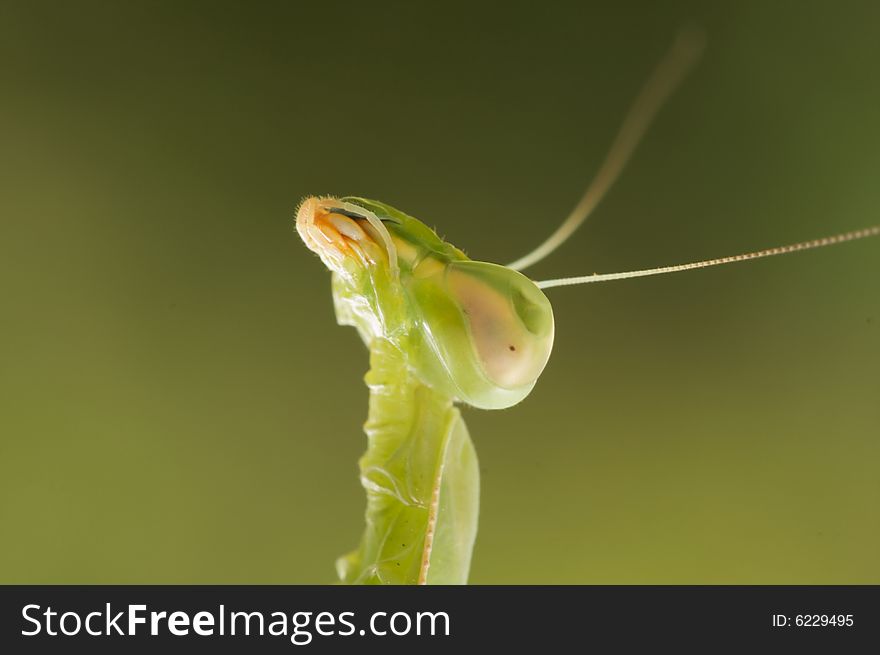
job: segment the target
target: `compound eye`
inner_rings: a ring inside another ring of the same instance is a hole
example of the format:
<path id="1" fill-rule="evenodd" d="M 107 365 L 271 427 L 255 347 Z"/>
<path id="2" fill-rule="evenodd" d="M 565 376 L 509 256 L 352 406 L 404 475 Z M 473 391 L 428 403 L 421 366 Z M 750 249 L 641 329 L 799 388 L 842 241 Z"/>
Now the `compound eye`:
<path id="1" fill-rule="evenodd" d="M 532 281 L 517 272 L 502 266 L 481 262 L 463 261 L 450 263 L 447 273 L 448 290 L 464 315 L 473 349 L 486 376 L 492 383 L 505 389 L 516 389 L 533 385 L 547 363 L 553 345 L 554 327 L 552 309 L 548 300 Z"/>

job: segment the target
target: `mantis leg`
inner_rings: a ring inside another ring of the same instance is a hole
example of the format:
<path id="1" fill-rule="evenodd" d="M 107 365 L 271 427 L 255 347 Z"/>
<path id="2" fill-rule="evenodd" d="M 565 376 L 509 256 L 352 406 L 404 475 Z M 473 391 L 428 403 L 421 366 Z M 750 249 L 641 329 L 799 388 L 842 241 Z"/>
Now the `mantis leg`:
<path id="1" fill-rule="evenodd" d="M 359 462 L 362 482 L 367 494 L 366 527 L 359 548 L 338 560 L 337 569 L 342 582 L 358 584 L 464 584 L 467 580 L 473 544 L 476 536 L 479 493 L 479 475 L 476 455 L 462 417 L 450 398 L 419 382 L 408 370 L 405 352 L 387 340 L 378 338 L 370 346 L 370 370 L 364 379 L 370 390 L 369 415 L 364 427 L 368 440 L 368 449 Z"/>

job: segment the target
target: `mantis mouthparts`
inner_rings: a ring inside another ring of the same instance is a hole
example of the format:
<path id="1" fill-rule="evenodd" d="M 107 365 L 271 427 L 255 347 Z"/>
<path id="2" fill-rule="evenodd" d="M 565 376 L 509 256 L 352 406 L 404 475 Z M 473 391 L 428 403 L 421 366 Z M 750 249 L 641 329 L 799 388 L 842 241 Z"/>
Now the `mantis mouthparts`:
<path id="1" fill-rule="evenodd" d="M 300 205 L 296 214 L 296 228 L 308 248 L 320 256 L 329 269 L 343 272 L 346 260 L 353 259 L 362 266 L 373 265 L 383 260 L 392 262 L 392 268 L 396 267 L 396 253 L 390 236 L 381 221 L 369 212 L 332 197 L 308 197 Z"/>

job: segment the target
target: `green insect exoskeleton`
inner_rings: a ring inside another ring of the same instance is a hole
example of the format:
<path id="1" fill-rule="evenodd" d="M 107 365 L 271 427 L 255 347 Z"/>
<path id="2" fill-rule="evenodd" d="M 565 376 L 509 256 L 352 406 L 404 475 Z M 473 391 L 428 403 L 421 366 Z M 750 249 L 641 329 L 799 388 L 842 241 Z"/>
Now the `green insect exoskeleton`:
<path id="1" fill-rule="evenodd" d="M 477 524 L 479 483 L 476 455 L 455 401 L 487 409 L 501 409 L 517 403 L 530 392 L 550 356 L 555 331 L 550 303 L 534 282 L 514 270 L 498 265 L 473 261 L 414 218 L 381 203 L 358 198 L 308 198 L 297 213 L 297 229 L 306 243 L 333 272 L 333 294 L 338 322 L 355 327 L 370 350 L 371 369 L 366 379 L 371 391 L 369 415 L 365 428 L 370 446 L 361 463 L 362 481 L 368 495 L 367 528 L 359 550 L 339 561 L 339 576 L 346 582 L 404 583 L 465 583 Z"/>

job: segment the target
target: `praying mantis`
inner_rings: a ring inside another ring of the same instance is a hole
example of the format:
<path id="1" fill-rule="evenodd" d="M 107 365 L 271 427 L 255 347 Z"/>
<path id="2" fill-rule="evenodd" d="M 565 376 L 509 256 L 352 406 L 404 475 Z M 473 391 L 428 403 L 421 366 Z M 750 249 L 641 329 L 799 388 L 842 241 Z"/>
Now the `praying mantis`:
<path id="1" fill-rule="evenodd" d="M 681 32 L 633 103 L 600 169 L 573 210 L 547 240 L 530 253 L 506 266 L 472 260 L 415 218 L 381 202 L 358 197 L 306 197 L 296 212 L 296 228 L 306 246 L 318 255 L 332 273 L 332 292 L 338 324 L 354 326 L 369 351 L 370 369 L 365 378 L 370 394 L 368 417 L 364 427 L 369 442 L 360 461 L 361 482 L 367 494 L 366 527 L 358 549 L 336 561 L 341 582 L 361 584 L 466 584 L 479 515 L 479 472 L 475 450 L 457 405 L 462 404 L 484 409 L 505 409 L 523 400 L 531 392 L 550 357 L 554 339 L 554 316 L 544 289 L 663 274 L 795 252 L 880 235 L 880 225 L 803 242 L 743 254 L 657 268 L 534 281 L 521 272 L 562 245 L 591 214 L 621 172 L 657 112 L 699 58 L 705 41 L 699 29 L 689 28 Z"/>

